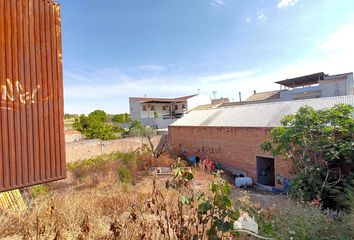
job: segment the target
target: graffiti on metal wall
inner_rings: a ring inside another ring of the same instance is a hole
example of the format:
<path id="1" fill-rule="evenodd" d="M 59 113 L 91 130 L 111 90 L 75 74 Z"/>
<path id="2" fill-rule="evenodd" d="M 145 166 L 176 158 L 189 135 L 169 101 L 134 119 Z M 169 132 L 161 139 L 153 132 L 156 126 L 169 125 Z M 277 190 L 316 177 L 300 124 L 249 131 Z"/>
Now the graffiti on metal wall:
<path id="1" fill-rule="evenodd" d="M 3 103 L 10 102 L 17 103 L 17 101 L 21 104 L 26 104 L 30 103 L 31 104 L 35 103 L 38 98 L 38 91 L 41 87 L 42 86 L 38 85 L 30 91 L 25 91 L 24 88 L 19 81 L 15 81 L 15 85 L 10 79 L 6 79 L 5 83 L 1 84 L 1 93 L 0 91 L 1 97 L 1 102 L 3 106 Z M 5 109 L 10 110 L 9 107 L 2 106 L 1 109 Z"/>

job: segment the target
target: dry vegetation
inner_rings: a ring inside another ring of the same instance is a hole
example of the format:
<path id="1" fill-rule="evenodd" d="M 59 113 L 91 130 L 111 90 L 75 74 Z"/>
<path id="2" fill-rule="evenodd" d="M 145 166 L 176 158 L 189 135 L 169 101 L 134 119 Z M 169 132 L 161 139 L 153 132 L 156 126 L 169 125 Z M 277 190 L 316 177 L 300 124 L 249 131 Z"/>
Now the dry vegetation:
<path id="1" fill-rule="evenodd" d="M 181 189 L 169 188 L 165 187 L 167 179 L 171 186 L 172 179 L 155 177 L 147 174 L 146 168 L 156 165 L 168 166 L 173 162 L 168 156 L 163 155 L 158 159 L 154 159 L 147 153 L 116 153 L 109 155 L 68 165 L 69 172 L 68 179 L 57 182 L 31 188 L 29 192 L 29 209 L 22 213 L 5 212 L 0 213 L 0 237 L 10 239 L 161 239 L 191 239 L 191 235 L 201 231 L 201 223 L 195 207 L 184 206 L 182 216 L 179 210 L 178 200 L 180 194 L 194 194 L 205 193 L 207 198 L 211 193 L 207 191 L 209 183 L 213 180 L 210 174 L 194 169 L 194 179 L 185 184 Z M 352 231 L 353 215 L 348 215 L 344 221 L 338 224 L 319 209 L 295 203 L 284 196 L 278 197 L 259 194 L 250 195 L 261 204 L 253 204 L 245 191 L 232 189 L 231 196 L 236 206 L 248 211 L 255 216 L 260 226 L 273 226 L 267 233 L 275 239 L 350 239 L 354 236 Z M 242 234 L 239 239 L 254 239 L 253 237 Z M 260 229 L 261 234 L 266 235 L 264 230 Z M 201 235 L 206 239 L 206 232 Z M 340 229 L 340 233 L 334 229 Z M 228 235 L 224 234 L 225 240 Z"/>

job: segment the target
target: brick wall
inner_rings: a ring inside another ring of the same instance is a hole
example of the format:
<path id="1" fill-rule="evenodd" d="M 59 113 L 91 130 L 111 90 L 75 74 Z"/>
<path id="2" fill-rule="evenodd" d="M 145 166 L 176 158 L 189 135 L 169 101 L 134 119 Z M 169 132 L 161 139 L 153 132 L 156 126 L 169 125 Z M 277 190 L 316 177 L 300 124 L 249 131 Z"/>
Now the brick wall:
<path id="1" fill-rule="evenodd" d="M 261 151 L 259 145 L 268 137 L 267 133 L 271 128 L 243 128 L 221 127 L 191 127 L 169 126 L 169 142 L 174 153 L 178 154 L 184 151 L 186 152 L 187 156 L 197 155 L 203 159 L 208 158 L 212 160 L 220 162 L 224 166 L 234 167 L 246 171 L 249 176 L 256 180 L 256 173 L 257 169 L 256 160 L 256 156 L 273 158 L 271 154 Z M 275 158 L 275 175 L 280 174 L 289 176 L 289 168 L 286 162 L 278 158 Z"/>
<path id="2" fill-rule="evenodd" d="M 133 151 L 142 146 L 142 143 L 148 143 L 145 138 L 135 137 L 137 138 L 130 138 L 111 140 L 107 141 L 93 140 L 87 140 L 76 142 L 66 142 L 66 158 L 67 162 L 77 161 L 81 159 L 86 159 L 99 156 L 102 154 L 108 154 L 117 151 L 122 152 L 126 152 Z M 152 138 L 155 148 L 161 140 L 161 136 L 155 136 Z"/>

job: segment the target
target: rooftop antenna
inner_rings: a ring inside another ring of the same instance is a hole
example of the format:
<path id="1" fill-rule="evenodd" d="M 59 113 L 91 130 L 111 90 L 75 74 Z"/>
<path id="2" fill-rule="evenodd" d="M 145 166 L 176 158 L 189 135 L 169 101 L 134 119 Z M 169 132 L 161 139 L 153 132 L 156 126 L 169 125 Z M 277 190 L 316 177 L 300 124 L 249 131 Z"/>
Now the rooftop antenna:
<path id="1" fill-rule="evenodd" d="M 216 95 L 217 91 L 216 90 L 212 90 L 214 91 L 212 92 L 214 97 L 214 99 L 216 99 Z"/>
<path id="2" fill-rule="evenodd" d="M 241 102 L 242 101 L 241 96 L 241 92 L 239 92 L 239 101 Z"/>

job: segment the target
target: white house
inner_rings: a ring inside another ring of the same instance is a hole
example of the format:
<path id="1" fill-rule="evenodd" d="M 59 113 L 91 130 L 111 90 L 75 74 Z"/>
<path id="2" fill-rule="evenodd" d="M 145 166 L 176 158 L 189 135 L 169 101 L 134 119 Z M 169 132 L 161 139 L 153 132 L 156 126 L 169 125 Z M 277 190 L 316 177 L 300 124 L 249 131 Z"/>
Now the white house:
<path id="1" fill-rule="evenodd" d="M 150 126 L 159 129 L 166 128 L 172 123 L 183 116 L 188 110 L 197 106 L 205 103 L 199 95 L 199 94 L 192 95 L 174 98 L 159 98 L 137 97 L 130 97 L 129 100 L 130 108 L 130 112 L 132 120 L 136 120 L 140 121 L 143 125 Z"/>

